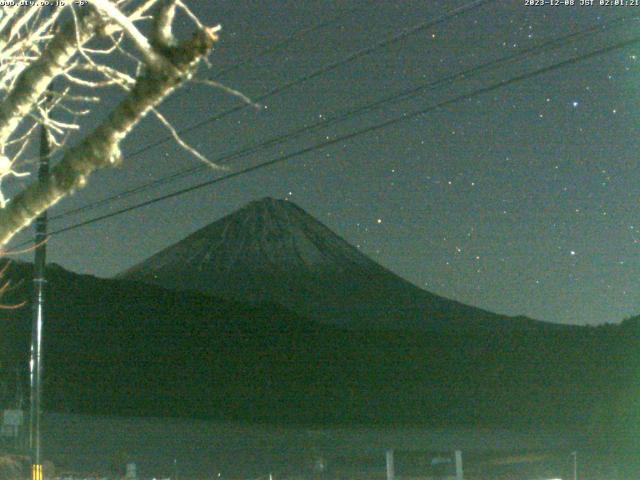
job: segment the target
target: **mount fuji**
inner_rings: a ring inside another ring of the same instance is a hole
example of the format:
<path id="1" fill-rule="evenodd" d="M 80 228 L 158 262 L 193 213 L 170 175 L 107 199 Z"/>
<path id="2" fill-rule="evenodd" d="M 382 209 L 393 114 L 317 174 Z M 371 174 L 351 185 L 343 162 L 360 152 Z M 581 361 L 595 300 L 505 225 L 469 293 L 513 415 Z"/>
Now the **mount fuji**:
<path id="1" fill-rule="evenodd" d="M 507 317 L 469 306 L 420 289 L 372 260 L 292 202 L 270 198 L 255 201 L 219 220 L 212 223 L 118 275 L 122 279 L 141 281 L 172 289 L 196 291 L 229 299 L 259 303 L 276 303 L 310 319 L 356 329 L 464 330 L 553 328 L 553 324 L 533 320 L 523 317 Z"/>

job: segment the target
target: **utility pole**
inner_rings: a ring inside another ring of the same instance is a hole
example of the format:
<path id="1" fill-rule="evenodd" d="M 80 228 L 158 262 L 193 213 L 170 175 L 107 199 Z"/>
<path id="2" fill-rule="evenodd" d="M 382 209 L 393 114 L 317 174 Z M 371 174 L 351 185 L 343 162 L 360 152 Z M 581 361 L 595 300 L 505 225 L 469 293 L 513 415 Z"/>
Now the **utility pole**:
<path id="1" fill-rule="evenodd" d="M 386 452 L 386 480 L 395 480 L 394 454 L 394 450 L 389 448 Z"/>
<path id="2" fill-rule="evenodd" d="M 577 451 L 575 451 L 571 453 L 571 454 L 573 458 L 573 480 L 577 480 L 578 479 L 578 475 L 577 455 Z"/>
<path id="3" fill-rule="evenodd" d="M 463 470 L 462 453 L 460 450 L 456 450 L 455 453 L 455 462 L 456 480 L 463 480 Z"/>
<path id="4" fill-rule="evenodd" d="M 33 285 L 34 289 L 33 302 L 32 332 L 30 354 L 30 406 L 29 425 L 30 429 L 29 442 L 32 470 L 32 480 L 43 480 L 43 474 L 41 452 L 41 439 L 40 432 L 42 385 L 42 334 L 45 311 L 45 293 L 46 279 L 45 275 L 46 257 L 47 223 L 47 210 L 36 219 L 35 226 L 35 251 L 33 277 Z M 46 126 L 42 124 L 40 132 L 40 141 L 38 181 L 43 181 L 49 174 L 50 145 Z"/>

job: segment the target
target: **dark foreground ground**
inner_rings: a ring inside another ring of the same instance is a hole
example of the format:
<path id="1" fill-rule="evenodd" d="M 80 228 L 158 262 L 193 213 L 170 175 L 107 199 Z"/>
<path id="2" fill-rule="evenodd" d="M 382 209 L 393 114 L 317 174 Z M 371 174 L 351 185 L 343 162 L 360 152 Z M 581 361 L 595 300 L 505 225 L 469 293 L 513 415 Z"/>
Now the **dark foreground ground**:
<path id="1" fill-rule="evenodd" d="M 453 463 L 446 463 L 457 449 L 462 451 L 465 480 L 570 480 L 574 478 L 574 454 L 577 450 L 578 479 L 583 480 L 626 480 L 639 477 L 640 469 L 637 452 L 603 445 L 596 447 L 572 433 L 538 429 L 531 432 L 464 428 L 447 429 L 331 427 L 326 428 L 284 427 L 165 418 L 114 417 L 47 413 L 43 419 L 43 452 L 46 478 L 54 480 L 122 480 L 127 463 L 135 463 L 139 480 L 205 480 L 285 480 L 385 480 L 385 451 L 394 449 L 396 479 L 401 480 L 441 480 L 454 475 Z M 28 459 L 22 467 L 22 474 L 10 478 L 28 478 Z M 5 468 L 0 464 L 0 478 L 5 478 Z"/>
<path id="2" fill-rule="evenodd" d="M 532 475 L 551 475 L 570 472 L 575 441 L 572 435 L 552 431 L 514 432 L 505 430 L 467 429 L 355 428 L 318 428 L 259 426 L 178 419 L 110 417 L 58 414 L 45 414 L 43 421 L 43 456 L 55 464 L 57 476 L 72 472 L 80 476 L 121 476 L 127 463 L 135 461 L 140 478 L 235 478 L 254 479 L 261 476 L 319 478 L 383 478 L 385 470 L 385 450 L 394 448 L 397 477 L 445 476 L 453 469 L 445 463 L 435 467 L 432 463 L 434 458 L 449 459 L 455 449 L 462 450 L 468 479 L 483 472 L 497 476 L 512 475 L 524 465 Z"/>

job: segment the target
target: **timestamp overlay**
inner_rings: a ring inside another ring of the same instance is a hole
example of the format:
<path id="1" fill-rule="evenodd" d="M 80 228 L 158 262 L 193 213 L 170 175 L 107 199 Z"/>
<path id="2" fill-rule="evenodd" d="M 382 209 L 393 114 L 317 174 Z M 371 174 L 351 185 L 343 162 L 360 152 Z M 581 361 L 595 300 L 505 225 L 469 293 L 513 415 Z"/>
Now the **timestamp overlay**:
<path id="1" fill-rule="evenodd" d="M 88 0 L 0 0 L 0 7 L 35 7 L 33 6 L 42 7 L 64 7 L 68 5 L 83 6 L 87 4 Z M 0 10 L 0 19 L 3 14 Z"/>
<path id="2" fill-rule="evenodd" d="M 565 6 L 569 7 L 573 6 L 578 7 L 602 6 L 621 7 L 640 7 L 640 0 L 522 0 L 525 7 L 561 7 Z"/>

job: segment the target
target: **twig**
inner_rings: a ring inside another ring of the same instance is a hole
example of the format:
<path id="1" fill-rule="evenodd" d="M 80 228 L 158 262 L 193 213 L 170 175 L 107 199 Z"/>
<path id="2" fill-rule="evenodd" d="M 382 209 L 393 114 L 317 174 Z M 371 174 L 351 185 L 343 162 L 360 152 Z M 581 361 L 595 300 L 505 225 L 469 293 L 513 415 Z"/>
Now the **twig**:
<path id="1" fill-rule="evenodd" d="M 169 131 L 176 142 L 184 149 L 190 153 L 198 159 L 212 168 L 218 170 L 228 170 L 228 168 L 220 165 L 216 164 L 208 159 L 194 148 L 189 145 L 180 137 L 178 133 L 168 120 L 155 108 L 153 108 L 152 111 L 159 120 Z"/>
<path id="2" fill-rule="evenodd" d="M 241 99 L 245 103 L 251 106 L 257 110 L 259 110 L 263 107 L 261 105 L 253 101 L 247 96 L 241 92 L 216 81 L 208 79 L 194 79 L 193 82 L 198 84 L 202 84 L 214 87 L 222 90 L 226 93 L 230 94 Z"/>

